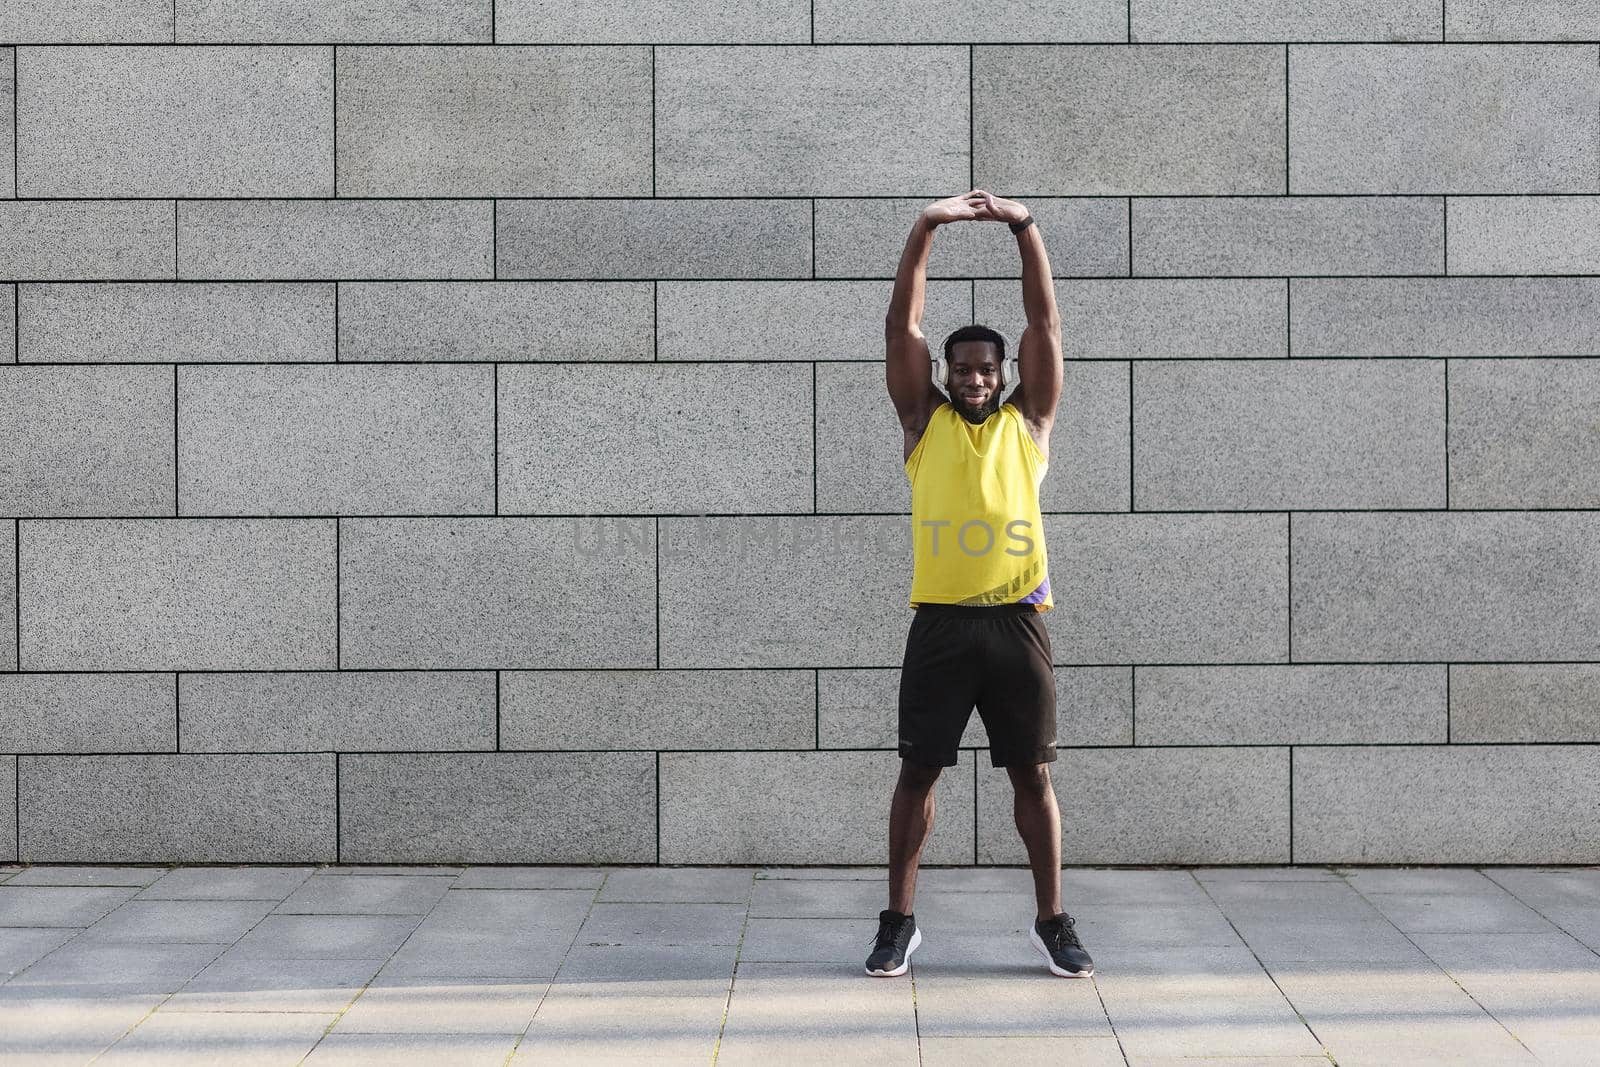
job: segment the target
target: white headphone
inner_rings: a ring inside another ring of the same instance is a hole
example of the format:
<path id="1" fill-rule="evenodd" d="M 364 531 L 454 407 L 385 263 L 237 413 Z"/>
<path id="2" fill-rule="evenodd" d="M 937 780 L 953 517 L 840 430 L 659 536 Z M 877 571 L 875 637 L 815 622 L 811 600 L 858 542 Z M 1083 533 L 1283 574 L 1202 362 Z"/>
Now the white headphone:
<path id="1" fill-rule="evenodd" d="M 1020 379 L 1019 369 L 1014 347 L 1009 337 L 1005 337 L 1008 355 L 1002 360 L 1001 367 L 1002 389 L 1011 389 Z M 941 351 L 932 355 L 932 381 L 935 387 L 948 395 L 946 381 L 948 374 L 948 367 Z"/>

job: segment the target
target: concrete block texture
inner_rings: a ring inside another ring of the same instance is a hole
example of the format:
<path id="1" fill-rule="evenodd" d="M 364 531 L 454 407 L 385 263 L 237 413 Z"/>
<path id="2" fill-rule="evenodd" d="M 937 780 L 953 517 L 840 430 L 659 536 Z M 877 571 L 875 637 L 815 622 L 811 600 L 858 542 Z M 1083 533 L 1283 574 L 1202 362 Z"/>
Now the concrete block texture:
<path id="1" fill-rule="evenodd" d="M 1593 232 L 1600 219 L 1600 197 L 1585 196 L 1499 197 L 1454 197 L 1447 203 L 1453 240 L 1448 271 L 1460 274 L 1592 274 L 1600 272 L 1600 244 Z"/>
<path id="2" fill-rule="evenodd" d="M 538 47 L 490 49 L 470 46 L 425 48 L 399 46 L 340 49 L 338 72 L 338 192 L 345 196 L 651 196 L 652 69 L 649 48 Z"/>
<path id="3" fill-rule="evenodd" d="M 349 755 L 340 757 L 340 860 L 347 862 L 602 863 L 655 863 L 656 757 L 650 753 L 503 753 Z"/>
<path id="4" fill-rule="evenodd" d="M 9 280 L 92 280 L 114 278 L 147 279 L 175 277 L 175 224 L 173 204 L 157 201 L 0 201 L 0 229 L 10 237 L 0 244 L 0 277 Z"/>
<path id="5" fill-rule="evenodd" d="M 17 73 L 17 194 L 35 197 L 196 197 L 327 196 L 333 194 L 333 56 L 330 47 L 204 46 L 181 48 L 71 46 L 19 49 Z"/>
<path id="6" fill-rule="evenodd" d="M 655 50 L 655 194 L 661 196 L 855 196 L 924 188 L 958 190 L 970 177 L 967 50 L 956 46 L 837 46 L 829 47 L 660 47 Z"/>
<path id="7" fill-rule="evenodd" d="M 1090 864 L 1287 863 L 1290 857 L 1290 750 L 1283 746 L 1257 745 L 1245 747 L 1101 748 L 1064 750 L 1049 767 L 1060 810 L 1062 862 L 1069 865 Z M 980 764 L 977 779 L 977 863 L 982 864 L 1026 864 L 1027 854 L 1014 822 L 1012 785 L 1006 772 Z"/>
<path id="8" fill-rule="evenodd" d="M 502 671 L 500 698 L 500 747 L 507 749 L 559 750 L 806 749 L 817 747 L 816 672 L 805 670 L 644 670 L 554 671 Z"/>
<path id="9" fill-rule="evenodd" d="M 654 519 L 486 518 L 437 518 L 347 519 L 340 521 L 341 627 L 340 668 L 636 668 L 656 666 L 656 544 Z"/>
<path id="10" fill-rule="evenodd" d="M 205 279 L 324 279 L 487 278 L 493 275 L 494 222 L 491 202 L 464 200 L 276 200 L 183 201 L 178 204 L 177 264 L 182 277 Z"/>
<path id="11" fill-rule="evenodd" d="M 1580 594 L 1600 579 L 1600 515 L 1586 511 L 1452 513 L 1306 513 L 1293 515 L 1290 531 L 1292 653 L 1295 661 L 1428 662 L 1455 660 L 1514 661 L 1600 659 L 1600 600 Z"/>
<path id="12" fill-rule="evenodd" d="M 15 136 L 15 48 L 0 48 L 0 198 L 16 197 Z M 12 170 L 12 182 L 5 182 L 3 176 L 3 167 L 10 163 Z"/>
<path id="13" fill-rule="evenodd" d="M 1594 863 L 1600 825 L 1600 750 L 1591 745 L 1304 746 L 1294 750 L 1294 862 L 1399 863 L 1459 862 L 1468 863 Z M 1485 802 L 1484 782 L 1493 782 L 1492 803 Z M 1462 818 L 1463 811 L 1475 812 L 1478 818 Z"/>
<path id="14" fill-rule="evenodd" d="M 1411 743 L 1440 743 L 1449 740 L 1446 703 L 1446 668 L 1443 664 L 1391 665 L 1242 665 L 1133 667 L 1134 704 L 1137 714 L 1135 743 L 1142 745 L 1207 745 Z"/>
<path id="15" fill-rule="evenodd" d="M 51 673 L 0 674 L 0 751 L 35 753 L 116 753 L 177 751 L 175 675 L 167 673 Z"/>
<path id="16" fill-rule="evenodd" d="M 33 670 L 329 669 L 335 665 L 335 521 L 307 519 L 23 519 L 18 550 L 21 668 Z"/>
<path id="17" fill-rule="evenodd" d="M 909 234 L 931 199 L 867 199 L 839 198 L 815 200 L 816 273 L 820 277 L 862 277 L 892 279 Z M 1126 276 L 1129 272 L 1129 252 L 1127 199 L 1106 197 L 1056 198 L 1031 196 L 1026 204 L 1048 242 L 1052 276 Z M 1016 238 L 995 221 L 971 220 L 937 227 L 927 269 L 928 278 L 1020 277 L 1021 261 Z"/>
<path id="18" fill-rule="evenodd" d="M 808 43 L 811 14 L 807 7 L 792 0 L 751 0 L 735 5 L 706 5 L 689 0 L 623 0 L 606 4 L 560 5 L 534 0 L 497 0 L 495 7 L 496 40 L 502 43 L 558 44 L 711 43 Z"/>
<path id="19" fill-rule="evenodd" d="M 800 512 L 812 510 L 814 489 L 812 367 L 803 363 L 730 363 L 507 366 L 498 372 L 499 510 L 508 513 L 657 513 Z"/>
<path id="20" fill-rule="evenodd" d="M 137 42 L 166 43 L 173 39 L 173 2 L 168 0 L 9 0 L 0 13 L 0 42 L 35 43 L 104 43 Z"/>
<path id="21" fill-rule="evenodd" d="M 496 748 L 496 692 L 493 672 L 417 671 L 316 671 L 312 672 L 216 672 L 179 674 L 180 743 L 184 752 L 418 751 L 489 750 Z"/>
<path id="22" fill-rule="evenodd" d="M 17 285 L 0 283 L 0 364 L 17 362 Z"/>
<path id="23" fill-rule="evenodd" d="M 1600 740 L 1600 718 L 1593 713 L 1600 698 L 1600 664 L 1450 664 L 1450 741 L 1472 743 L 1593 743 Z"/>
<path id="24" fill-rule="evenodd" d="M 0 408 L 0 438 L 5 440 L 12 455 L 0 472 L 0 513 L 17 516 L 173 515 L 174 511 L 172 430 L 174 406 L 171 367 L 15 366 L 0 366 L 0 392 L 7 400 Z"/>
<path id="25" fill-rule="evenodd" d="M 256 362 L 333 361 L 334 285 L 327 283 L 157 283 L 111 282 L 18 285 L 19 362 L 72 363 Z"/>
<path id="26" fill-rule="evenodd" d="M 235 863 L 332 862 L 335 858 L 335 757 L 329 754 L 279 755 L 184 755 L 23 755 L 17 762 L 21 859 L 25 862 L 158 862 Z"/>
<path id="27" fill-rule="evenodd" d="M 17 531 L 20 520 L 13 519 L 10 523 L 0 520 L 0 671 L 14 671 L 18 669 L 17 588 L 16 579 L 18 562 L 17 549 Z"/>
<path id="28" fill-rule="evenodd" d="M 809 278 L 812 273 L 812 207 L 799 199 L 515 199 L 498 205 L 495 226 L 497 276 L 507 278 L 659 279 L 678 278 Z"/>
<path id="29" fill-rule="evenodd" d="M 493 0 L 175 0 L 177 42 L 412 42 L 417 43 L 472 42 L 485 43 L 492 39 Z"/>
<path id="30" fill-rule="evenodd" d="M 1289 279 L 1291 355 L 1299 357 L 1581 356 L 1600 349 L 1600 278 L 1497 278 Z"/>
<path id="31" fill-rule="evenodd" d="M 1600 505 L 1600 367 L 1593 359 L 1509 359 L 1505 360 L 1455 360 L 1450 367 L 1450 501 L 1453 508 L 1592 508 Z"/>
<path id="32" fill-rule="evenodd" d="M 1179 198 L 1137 198 L 1131 201 L 1133 262 L 1132 274 L 1193 276 L 1333 274 L 1436 274 L 1444 271 L 1444 204 L 1439 197 L 1279 197 Z"/>
<path id="33" fill-rule="evenodd" d="M 1442 507 L 1445 502 L 1444 363 L 1439 360 L 1291 360 L 1211 361 L 1143 361 L 1133 367 L 1133 496 L 1140 508 L 1216 510 Z"/>
<path id="34" fill-rule="evenodd" d="M 339 359 L 343 361 L 451 361 L 552 362 L 654 359 L 654 285 L 649 282 L 354 282 L 338 286 Z"/>
<path id="35" fill-rule="evenodd" d="M 1487 48 L 1471 45 L 1289 45 L 1289 188 L 1293 194 L 1406 193 L 1595 193 L 1600 156 L 1600 130 L 1592 120 L 1600 99 L 1593 46 L 1574 44 L 1508 44 Z"/>
<path id="36" fill-rule="evenodd" d="M 900 761 L 893 752 L 832 752 L 796 753 L 730 752 L 660 753 L 661 863 L 881 864 L 886 856 L 888 814 Z M 936 824 L 920 859 L 927 864 L 971 864 L 973 855 L 973 752 L 963 750 L 956 765 L 943 770 L 935 787 Z"/>
<path id="37" fill-rule="evenodd" d="M 1287 288 L 1284 279 L 1129 279 L 1076 279 L 1055 281 L 1055 292 L 1063 326 L 1061 341 L 1065 359 L 1281 358 L 1287 355 Z M 1009 323 L 1025 324 L 1017 283 L 981 280 L 975 282 L 978 321 L 989 323 L 1002 317 Z"/>
<path id="38" fill-rule="evenodd" d="M 200 515 L 493 513 L 495 450 L 493 368 L 481 365 L 337 366 L 186 366 L 178 369 L 178 483 L 180 512 Z"/>
<path id="39" fill-rule="evenodd" d="M 868 5 L 845 0 L 818 0 L 811 6 L 816 42 L 865 41 L 943 43 L 1034 40 L 1054 42 L 1097 42 L 1126 41 L 1127 9 L 1125 0 L 1041 0 L 995 4 L 985 9 L 981 19 L 951 19 L 950 9 L 934 0 L 902 0 Z"/>
<path id="40" fill-rule="evenodd" d="M 1600 3 L 1595 0 L 1449 0 L 1445 12 L 1445 36 L 1450 41 L 1504 41 L 1559 40 L 1592 41 L 1600 37 Z"/>
<path id="41" fill-rule="evenodd" d="M 1092 45 L 1070 48 L 1022 45 L 978 45 L 973 49 L 973 169 L 980 189 L 1024 188 L 1043 195 L 1233 195 L 1285 193 L 1285 52 L 1276 45 L 1192 45 L 1180 46 Z"/>
<path id="42" fill-rule="evenodd" d="M 1129 7 L 1131 41 L 1140 42 L 1401 41 L 1438 41 L 1441 37 L 1441 5 L 1431 0 L 1298 0 L 1271 2 L 1267 0 L 1141 0 Z"/>

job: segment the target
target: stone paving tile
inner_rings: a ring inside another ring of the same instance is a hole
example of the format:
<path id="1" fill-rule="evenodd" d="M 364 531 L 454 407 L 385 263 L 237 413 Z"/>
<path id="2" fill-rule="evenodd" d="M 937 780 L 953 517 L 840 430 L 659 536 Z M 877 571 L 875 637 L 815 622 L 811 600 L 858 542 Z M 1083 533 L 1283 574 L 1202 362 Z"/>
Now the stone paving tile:
<path id="1" fill-rule="evenodd" d="M 9 985 L 0 986 L 0 1062 L 26 1064 L 58 1062 L 82 1064 L 110 1045 L 161 1002 L 164 993 L 110 993 L 97 986 L 67 986 L 22 989 Z"/>
<path id="2" fill-rule="evenodd" d="M 1013 972 L 967 975 L 917 969 L 915 982 L 918 1030 L 925 1043 L 930 1036 L 962 1037 L 1067 1036 L 1113 1037 L 1112 1030 L 1092 981 L 1063 979 L 1046 971 L 1039 956 L 1040 969 L 1031 973 Z"/>
<path id="3" fill-rule="evenodd" d="M 1271 922 L 1254 923 L 1236 919 L 1243 940 L 1265 964 L 1311 961 L 1336 962 L 1374 967 L 1413 966 L 1423 961 L 1422 953 L 1404 934 L 1387 921 Z"/>
<path id="4" fill-rule="evenodd" d="M 859 965 L 843 966 L 836 963 L 765 963 L 740 961 L 717 1058 L 718 1067 L 754 1064 L 767 1067 L 775 1063 L 859 1063 L 916 1065 L 919 1061 L 912 984 L 894 979 L 870 979 L 862 973 Z"/>
<path id="5" fill-rule="evenodd" d="M 1312 905 L 1327 902 L 1336 905 L 1349 901 L 1362 901 L 1369 914 L 1377 914 L 1371 905 L 1352 887 L 1341 880 L 1320 880 L 1294 881 L 1278 879 L 1270 880 L 1207 881 L 1203 883 L 1206 894 L 1221 907 L 1230 913 L 1236 906 L 1257 901 L 1275 901 L 1296 902 Z"/>
<path id="6" fill-rule="evenodd" d="M 1231 883 L 1261 881 L 1285 881 L 1290 882 L 1313 881 L 1340 881 L 1339 875 L 1331 867 L 1306 866 L 1302 867 L 1196 867 L 1191 869 L 1195 878 L 1203 882 L 1220 882 Z"/>
<path id="7" fill-rule="evenodd" d="M 746 962 L 800 962 L 848 964 L 851 969 L 864 970 L 864 962 L 871 949 L 879 925 L 875 916 L 869 919 L 820 919 L 752 918 L 748 922 L 739 958 L 741 966 Z"/>
<path id="8" fill-rule="evenodd" d="M 422 876 L 373 875 L 356 878 L 332 877 L 318 872 L 302 882 L 274 909 L 277 914 L 421 915 L 429 912 L 454 882 L 454 877 Z"/>
<path id="9" fill-rule="evenodd" d="M 1566 869 L 1522 868 L 1491 868 L 1481 872 L 1489 879 L 1532 907 L 1538 908 L 1542 905 L 1587 905 L 1600 906 L 1600 868 Z"/>
<path id="10" fill-rule="evenodd" d="M 1503 891 L 1494 896 L 1418 893 L 1370 893 L 1366 895 L 1376 909 L 1405 933 L 1448 932 L 1544 931 L 1552 928 L 1549 920 Z"/>
<path id="11" fill-rule="evenodd" d="M 1063 870 L 1061 877 L 1063 903 L 1070 911 L 1073 905 L 1092 904 L 1179 904 L 1200 905 L 1210 902 L 1202 887 L 1186 870 Z M 1031 881 L 1027 893 L 1032 894 Z"/>
<path id="12" fill-rule="evenodd" d="M 1362 894 L 1377 893 L 1425 893 L 1439 895 L 1463 894 L 1498 895 L 1504 891 L 1478 869 L 1441 867 L 1437 868 L 1337 868 L 1338 873 Z"/>
<path id="13" fill-rule="evenodd" d="M 127 902 L 85 930 L 80 938 L 85 942 L 203 943 L 230 944 L 242 937 L 273 909 L 273 902 L 254 900 L 205 900 L 179 901 L 134 899 Z"/>
<path id="14" fill-rule="evenodd" d="M 331 1014 L 271 1012 L 187 1013 L 157 1011 L 109 1048 L 95 1063 L 128 1067 L 168 1067 L 175 1064 L 218 1063 L 245 1065 L 295 1064 L 316 1045 L 335 1016 Z"/>
<path id="15" fill-rule="evenodd" d="M 39 989 L 47 990 L 58 987 L 90 987 L 110 993 L 171 993 L 179 989 L 226 949 L 223 944 L 142 944 L 100 943 L 72 940 L 45 956 L 9 980 L 3 988 L 8 990 Z"/>
<path id="16" fill-rule="evenodd" d="M 518 980 L 499 978 L 453 978 L 392 976 L 380 973 L 340 1017 L 335 1032 L 464 1034 L 521 1033 L 528 1027 L 551 985 L 547 980 Z"/>
<path id="17" fill-rule="evenodd" d="M 1165 945 L 1177 948 L 1203 946 L 1238 947 L 1241 939 L 1215 905 L 1209 902 L 1204 905 L 1092 905 L 1073 912 L 1077 932 L 1087 947 L 1093 944 L 1126 948 Z"/>
<path id="18" fill-rule="evenodd" d="M 583 944 L 656 945 L 712 944 L 735 945 L 739 943 L 747 909 L 743 904 L 701 903 L 595 903 L 579 932 L 578 939 Z"/>
<path id="19" fill-rule="evenodd" d="M 13 886 L 9 884 L 0 887 L 0 927 L 46 927 L 89 926 L 138 893 L 138 887 L 67 887 Z"/>
<path id="20" fill-rule="evenodd" d="M 316 869 L 317 874 L 336 876 L 457 876 L 466 869 L 458 865 L 426 865 L 343 864 L 322 866 Z"/>
<path id="21" fill-rule="evenodd" d="M 925 1031 L 920 1041 L 922 1067 L 1059 1067 L 1063 1063 L 1081 1067 L 1125 1067 L 1126 1062 L 1115 1037 L 1063 1036 L 1041 1037 L 983 1036 L 928 1036 Z M 1288 1061 L 1273 1060 L 1284 1067 L 1297 1067 Z M 1200 1064 L 1200 1060 L 1184 1060 L 1184 1064 Z M 1230 1065 L 1245 1062 L 1229 1060 Z"/>
<path id="22" fill-rule="evenodd" d="M 745 904 L 751 899 L 753 875 L 749 869 L 731 868 L 624 868 L 611 871 L 598 898 L 600 902 L 632 901 L 643 902 L 727 902 Z"/>
<path id="23" fill-rule="evenodd" d="M 453 885 L 458 889 L 599 889 L 608 874 L 607 868 L 583 867 L 511 867 L 478 866 L 466 868 Z"/>
<path id="24" fill-rule="evenodd" d="M 588 996 L 566 989 L 554 989 L 540 1006 L 518 1048 L 515 1063 L 542 1063 L 552 1059 L 586 1063 L 607 1059 L 627 1059 L 634 1063 L 683 1062 L 709 1063 L 718 1040 L 728 1002 L 727 990 L 694 996 L 665 997 L 641 995 Z"/>
<path id="25" fill-rule="evenodd" d="M 753 917 L 876 918 L 879 911 L 888 906 L 887 883 L 864 880 L 759 880 L 754 884 L 750 912 Z"/>
<path id="26" fill-rule="evenodd" d="M 264 1011 L 334 1013 L 348 1005 L 384 964 L 383 958 L 349 959 L 255 958 L 230 949 L 211 963 L 162 1005 L 161 1011 L 210 1012 Z"/>
<path id="27" fill-rule="evenodd" d="M 0 928 L 0 984 L 21 970 L 82 933 L 80 928 L 58 928 L 36 927 L 32 928 Z"/>
<path id="28" fill-rule="evenodd" d="M 757 868 L 755 876 L 757 880 L 770 879 L 797 880 L 817 879 L 826 880 L 843 880 L 856 879 L 874 881 L 887 881 L 887 869 L 879 867 L 778 867 Z M 924 868 L 924 873 L 931 868 Z"/>
<path id="29" fill-rule="evenodd" d="M 940 979 L 948 977 L 981 977 L 988 978 L 1017 976 L 1059 983 L 1076 983 L 1083 980 L 1059 978 L 1048 970 L 1042 957 L 1023 933 L 1002 934 L 993 932 L 981 934 L 953 933 L 926 928 L 923 942 L 912 958 L 912 972 L 920 983 L 923 978 Z M 863 970 L 870 943 L 869 937 L 850 958 L 857 970 Z M 1086 946 L 1093 956 L 1097 947 L 1087 942 Z"/>
<path id="30" fill-rule="evenodd" d="M 271 915 L 267 916 L 236 943 L 234 949 L 239 955 L 263 959 L 317 958 L 346 959 L 389 956 L 418 928 L 421 916 L 301 915 Z"/>
<path id="31" fill-rule="evenodd" d="M 139 894 L 139 899 L 199 900 L 203 899 L 280 901 L 289 894 L 314 871 L 314 867 L 182 867 L 172 869 Z"/>
<path id="32" fill-rule="evenodd" d="M 720 991 L 726 993 L 733 975 L 738 946 L 719 945 L 671 946 L 589 946 L 579 943 L 567 954 L 554 981 L 556 987 L 573 987 L 589 995 L 606 995 L 614 993 L 660 996 L 671 995 L 698 995 Z"/>
<path id="33" fill-rule="evenodd" d="M 315 1067 L 391 1067 L 398 1063 L 429 1063 L 448 1064 L 452 1067 L 498 1067 L 507 1061 L 518 1041 L 519 1034 L 468 1035 L 464 1034 L 379 1034 L 341 1033 L 336 1030 L 327 1035 L 302 1062 Z"/>
<path id="34" fill-rule="evenodd" d="M 389 975 L 465 977 L 550 978 L 556 973 L 592 904 L 594 893 L 589 890 L 451 890 L 421 923 L 384 968 Z"/>
<path id="35" fill-rule="evenodd" d="M 111 866 L 38 865 L 25 867 L 6 882 L 10 885 L 63 886 L 147 886 L 167 873 L 167 867 Z"/>

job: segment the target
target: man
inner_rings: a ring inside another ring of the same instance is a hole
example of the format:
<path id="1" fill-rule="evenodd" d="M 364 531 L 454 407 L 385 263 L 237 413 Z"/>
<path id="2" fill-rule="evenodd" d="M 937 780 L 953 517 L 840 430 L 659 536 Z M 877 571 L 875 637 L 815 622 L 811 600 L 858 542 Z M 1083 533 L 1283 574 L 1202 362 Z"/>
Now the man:
<path id="1" fill-rule="evenodd" d="M 1094 967 L 1060 901 L 1060 822 L 1048 765 L 1057 759 L 1054 683 L 1050 642 L 1040 614 L 1053 607 L 1038 497 L 1063 378 L 1059 319 L 1047 255 L 1037 226 L 1022 204 L 976 190 L 929 205 L 915 223 L 902 254 L 886 321 L 887 385 L 904 432 L 904 466 L 912 486 L 913 578 L 910 601 L 916 612 L 907 641 L 899 691 L 900 771 L 891 806 L 889 899 L 865 970 L 872 976 L 902 975 L 922 938 L 912 912 L 917 866 L 935 815 L 933 787 L 943 767 L 956 765 L 959 740 L 975 705 L 987 729 L 992 766 L 1005 767 L 1014 787 L 1014 817 L 1028 853 L 1038 907 L 1029 938 L 1056 976 L 1089 977 Z M 1022 256 L 1022 290 L 1027 322 L 1016 363 L 1007 365 L 1004 337 L 985 326 L 963 326 L 944 341 L 944 367 L 933 361 L 919 325 L 924 305 L 926 265 L 935 228 L 963 220 L 1007 222 Z M 1001 389 L 1018 377 L 1021 381 L 1002 405 Z"/>

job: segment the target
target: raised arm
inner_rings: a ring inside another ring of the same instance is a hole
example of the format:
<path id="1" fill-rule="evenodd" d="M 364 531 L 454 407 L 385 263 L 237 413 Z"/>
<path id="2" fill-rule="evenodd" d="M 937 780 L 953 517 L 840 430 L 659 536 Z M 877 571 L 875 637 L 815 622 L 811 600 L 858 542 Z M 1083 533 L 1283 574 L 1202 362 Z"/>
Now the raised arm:
<path id="1" fill-rule="evenodd" d="M 1063 382 L 1063 370 L 1060 316 L 1055 297 L 1050 267 L 1038 224 L 1034 222 L 1015 235 L 1022 261 L 1022 295 L 1027 324 L 1020 341 L 1018 353 L 1020 384 L 1010 398 L 1038 436 L 1048 436 L 1056 414 Z M 986 217 L 1008 222 L 1021 222 L 1029 213 L 1022 204 L 978 190 L 984 199 Z"/>

